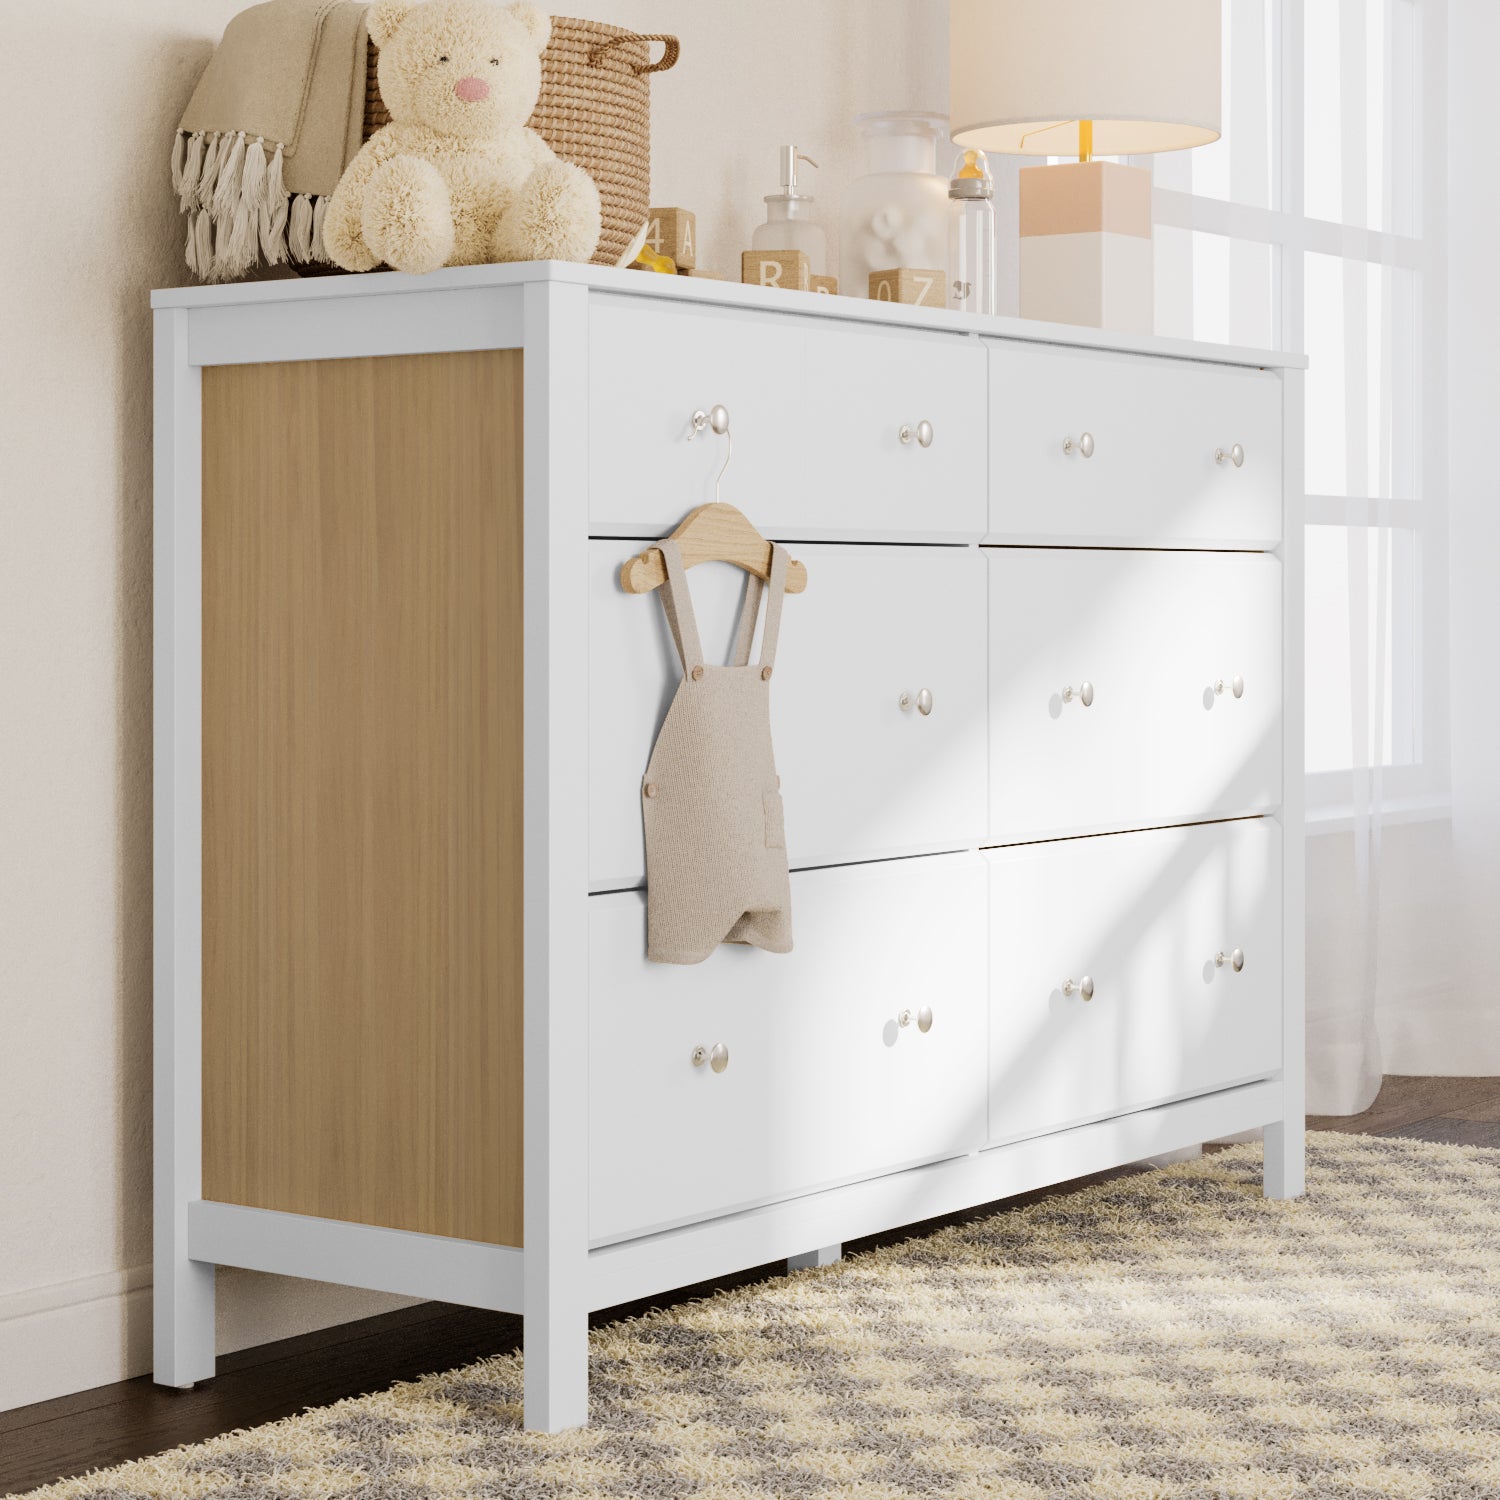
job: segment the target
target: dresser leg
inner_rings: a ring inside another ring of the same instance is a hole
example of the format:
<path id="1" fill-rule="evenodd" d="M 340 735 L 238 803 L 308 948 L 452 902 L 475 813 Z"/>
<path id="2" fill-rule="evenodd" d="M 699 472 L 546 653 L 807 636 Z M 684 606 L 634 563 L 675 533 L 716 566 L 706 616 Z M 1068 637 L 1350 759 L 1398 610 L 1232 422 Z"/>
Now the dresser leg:
<path id="1" fill-rule="evenodd" d="M 807 1252 L 788 1257 L 787 1262 L 788 1273 L 803 1269 L 822 1267 L 834 1264 L 842 1259 L 842 1244 L 837 1243 Z"/>
<path id="2" fill-rule="evenodd" d="M 1305 1192 L 1305 1124 L 1301 1117 L 1287 1119 L 1267 1126 L 1264 1133 L 1264 1196 L 1270 1199 L 1294 1199 Z"/>
<path id="3" fill-rule="evenodd" d="M 528 1306 L 523 1327 L 524 1367 L 524 1425 L 527 1430 L 552 1434 L 587 1425 L 588 1418 L 588 1314 L 581 1310 L 564 1316 L 555 1308 L 541 1314 Z"/>

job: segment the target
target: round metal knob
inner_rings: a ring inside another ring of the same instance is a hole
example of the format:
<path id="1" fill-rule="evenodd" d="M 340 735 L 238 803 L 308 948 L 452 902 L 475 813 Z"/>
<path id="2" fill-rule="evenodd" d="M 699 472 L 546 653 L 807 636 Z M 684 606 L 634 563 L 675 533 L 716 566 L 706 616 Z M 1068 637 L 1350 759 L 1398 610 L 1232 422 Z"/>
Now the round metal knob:
<path id="1" fill-rule="evenodd" d="M 919 1031 L 925 1034 L 930 1031 L 933 1023 L 933 1013 L 930 1006 L 922 1006 L 917 1013 L 917 1023 Z"/>
<path id="2" fill-rule="evenodd" d="M 714 1073 L 723 1073 L 729 1064 L 729 1051 L 726 1045 L 721 1042 L 713 1046 L 709 1055 L 709 1064 Z"/>
<path id="3" fill-rule="evenodd" d="M 1075 993 L 1080 994 L 1084 1001 L 1091 1001 L 1095 994 L 1094 982 L 1090 976 L 1085 975 L 1078 982 L 1067 978 L 1062 985 L 1063 994 L 1071 996 Z"/>
<path id="4" fill-rule="evenodd" d="M 923 419 L 914 426 L 904 423 L 899 430 L 898 436 L 903 445 L 910 445 L 914 440 L 924 449 L 931 446 L 935 435 L 932 423 L 928 420 Z"/>
<path id="5" fill-rule="evenodd" d="M 1243 950 L 1239 948 L 1235 948 L 1228 954 L 1221 951 L 1216 954 L 1214 962 L 1217 967 L 1222 967 L 1227 964 L 1231 966 L 1234 972 L 1238 973 L 1243 970 L 1245 961 Z"/>
<path id="6" fill-rule="evenodd" d="M 906 712 L 910 712 L 914 702 L 913 695 L 908 691 L 902 691 L 898 699 L 898 705 L 901 711 Z"/>
<path id="7" fill-rule="evenodd" d="M 913 1012 L 909 1009 L 903 1009 L 898 1015 L 898 1023 L 903 1028 L 909 1027 L 913 1018 Z"/>
<path id="8" fill-rule="evenodd" d="M 1063 446 L 1064 453 L 1070 456 L 1076 451 L 1085 459 L 1091 458 L 1095 450 L 1095 441 L 1092 434 L 1085 430 L 1076 442 L 1071 436 L 1065 439 Z"/>
<path id="9" fill-rule="evenodd" d="M 704 1046 L 700 1045 L 692 1049 L 691 1058 L 691 1062 L 694 1067 L 700 1067 L 704 1065 L 708 1057 L 708 1051 Z"/>
<path id="10" fill-rule="evenodd" d="M 1243 677 L 1237 674 L 1228 683 L 1223 679 L 1216 680 L 1214 687 L 1215 694 L 1221 696 L 1228 687 L 1236 699 L 1242 698 L 1244 693 L 1244 682 Z"/>
<path id="11" fill-rule="evenodd" d="M 1233 466 L 1238 468 L 1243 466 L 1245 459 L 1245 451 L 1241 444 L 1236 443 L 1228 450 L 1221 448 L 1215 450 L 1215 463 L 1222 466 L 1226 461 L 1232 462 Z"/>
<path id="12" fill-rule="evenodd" d="M 689 439 L 710 429 L 717 435 L 725 435 L 729 429 L 729 413 L 723 404 L 716 404 L 707 410 L 699 409 L 694 412 L 691 419 L 692 431 L 689 435 Z"/>
<path id="13" fill-rule="evenodd" d="M 930 690 L 924 688 L 918 691 L 916 699 L 916 705 L 920 714 L 927 716 L 931 714 L 933 707 L 933 696 Z"/>
<path id="14" fill-rule="evenodd" d="M 1065 687 L 1061 694 L 1061 698 L 1064 703 L 1071 703 L 1076 698 L 1086 708 L 1090 707 L 1094 700 L 1094 685 L 1085 679 L 1077 690 L 1069 686 Z"/>

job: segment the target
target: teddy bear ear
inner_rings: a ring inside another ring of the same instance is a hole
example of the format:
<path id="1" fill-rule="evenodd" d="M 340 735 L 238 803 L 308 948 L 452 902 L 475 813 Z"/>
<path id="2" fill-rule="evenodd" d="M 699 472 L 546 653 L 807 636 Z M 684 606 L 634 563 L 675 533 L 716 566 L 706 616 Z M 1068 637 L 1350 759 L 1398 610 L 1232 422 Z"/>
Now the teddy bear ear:
<path id="1" fill-rule="evenodd" d="M 545 50 L 549 39 L 552 26 L 552 19 L 549 13 L 529 3 L 518 3 L 510 6 L 510 13 L 522 26 L 538 54 Z"/>
<path id="2" fill-rule="evenodd" d="M 368 32 L 378 48 L 386 46 L 409 16 L 415 7 L 414 0 L 375 0 L 368 10 L 366 19 Z"/>

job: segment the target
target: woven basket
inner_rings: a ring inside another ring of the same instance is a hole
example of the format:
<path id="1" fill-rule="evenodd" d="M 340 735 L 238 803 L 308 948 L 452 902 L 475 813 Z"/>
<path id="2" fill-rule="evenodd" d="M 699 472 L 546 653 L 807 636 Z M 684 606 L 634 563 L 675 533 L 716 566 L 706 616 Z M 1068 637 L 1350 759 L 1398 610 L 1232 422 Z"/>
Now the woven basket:
<path id="1" fill-rule="evenodd" d="M 681 53 L 677 37 L 641 34 L 596 22 L 556 16 L 542 63 L 542 89 L 530 123 L 559 157 L 585 170 L 599 187 L 603 211 L 603 232 L 593 263 L 614 265 L 646 220 L 650 204 L 650 74 L 672 68 Z M 368 48 L 364 138 L 390 121 L 378 89 L 377 49 Z M 650 42 L 662 41 L 665 53 L 657 63 L 650 62 Z"/>

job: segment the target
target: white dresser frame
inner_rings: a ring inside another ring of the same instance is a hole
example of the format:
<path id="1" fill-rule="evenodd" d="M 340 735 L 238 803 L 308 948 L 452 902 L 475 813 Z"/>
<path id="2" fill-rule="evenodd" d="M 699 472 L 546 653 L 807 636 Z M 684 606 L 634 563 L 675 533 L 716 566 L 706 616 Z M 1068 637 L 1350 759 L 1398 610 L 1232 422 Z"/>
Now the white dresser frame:
<path id="1" fill-rule="evenodd" d="M 1267 1196 L 1296 1197 L 1304 1187 L 1303 476 L 1303 358 L 1006 319 L 965 319 L 937 310 L 549 263 L 452 269 L 419 279 L 387 273 L 156 292 L 155 309 L 155 1357 L 156 1381 L 184 1388 L 215 1373 L 214 1266 L 227 1265 L 523 1314 L 526 1425 L 553 1432 L 587 1419 L 587 1319 L 590 1312 L 764 1262 L 825 1263 L 842 1242 L 1224 1136 L 1265 1127 Z M 588 526 L 587 368 L 590 298 L 595 290 L 756 310 L 1277 369 L 1283 388 L 1283 657 L 1282 830 L 1283 1068 L 1273 1078 L 593 1250 L 588 1225 L 588 928 L 587 697 L 577 687 L 588 653 L 585 567 Z M 525 688 L 524 1250 L 204 1201 L 202 1197 L 201 368 L 213 365 L 509 348 L 524 349 Z"/>

